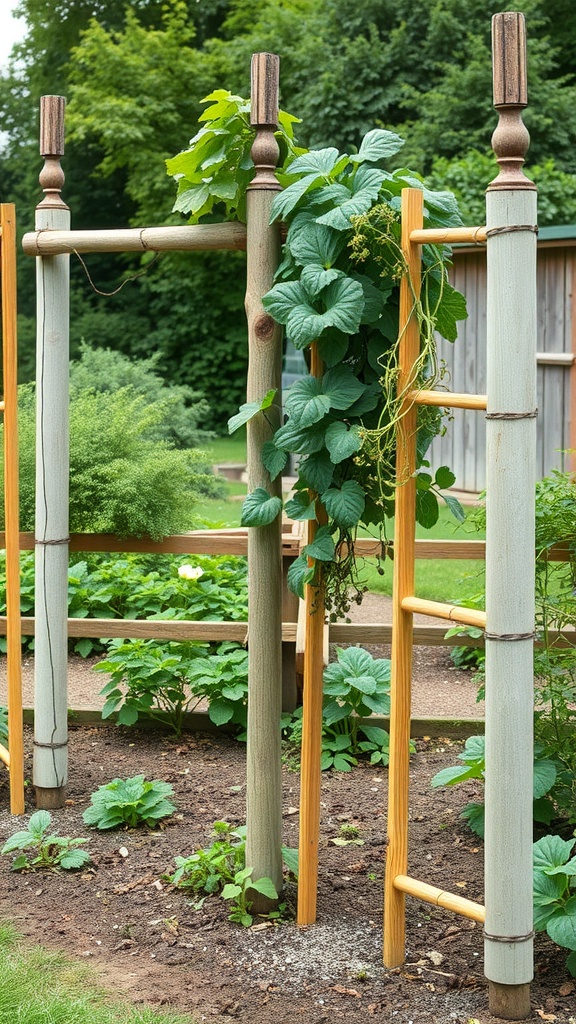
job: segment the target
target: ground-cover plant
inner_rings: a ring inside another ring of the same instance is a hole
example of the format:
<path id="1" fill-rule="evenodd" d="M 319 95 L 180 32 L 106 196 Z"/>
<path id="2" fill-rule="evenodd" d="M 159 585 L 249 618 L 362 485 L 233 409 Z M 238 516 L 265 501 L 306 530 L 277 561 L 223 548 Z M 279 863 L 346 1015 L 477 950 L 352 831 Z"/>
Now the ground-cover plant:
<path id="1" fill-rule="evenodd" d="M 213 826 L 214 841 L 208 848 L 198 850 L 188 857 L 175 856 L 176 871 L 163 877 L 175 887 L 189 890 L 198 898 L 193 906 L 199 910 L 208 896 L 219 893 L 223 899 L 232 901 L 229 919 L 248 927 L 254 922 L 251 913 L 251 891 L 255 891 L 275 901 L 279 896 L 270 878 L 264 878 L 252 881 L 252 868 L 245 863 L 246 826 L 234 827 L 223 821 L 216 821 Z M 297 851 L 282 847 L 283 860 L 291 872 L 297 875 Z M 265 916 L 278 917 L 284 912 L 280 909 Z"/>
<path id="2" fill-rule="evenodd" d="M 0 742 L 3 746 L 8 747 L 9 738 L 8 731 L 8 712 L 6 707 L 0 705 Z"/>
<path id="3" fill-rule="evenodd" d="M 103 719 L 118 712 L 117 725 L 134 725 L 141 715 L 153 718 L 171 727 L 178 736 L 181 732 L 185 714 L 192 711 L 204 700 L 208 701 L 210 719 L 217 725 L 231 724 L 246 728 L 248 687 L 248 652 L 236 642 L 225 642 L 217 645 L 214 653 L 209 653 L 211 645 L 193 641 L 160 643 L 144 639 L 126 640 L 110 640 L 107 658 L 95 665 L 95 669 L 112 675 L 100 692 L 106 699 L 102 712 Z"/>
<path id="4" fill-rule="evenodd" d="M 576 977 L 576 856 L 571 856 L 576 840 L 564 840 L 558 835 L 545 835 L 533 845 L 533 867 L 534 930 L 539 931 L 545 930 L 555 943 L 570 950 L 566 965 L 572 976 Z"/>
<path id="5" fill-rule="evenodd" d="M 73 838 L 60 836 L 50 831 L 51 816 L 47 810 L 39 810 L 30 816 L 27 829 L 19 831 L 7 839 L 1 851 L 2 855 L 20 851 L 19 855 L 12 861 L 12 870 L 16 871 L 46 869 L 61 869 L 70 870 L 80 868 L 90 861 L 90 855 L 86 850 L 80 849 L 81 845 L 89 841 L 85 838 Z"/>
<path id="6" fill-rule="evenodd" d="M 134 828 L 143 825 L 153 827 L 176 810 L 175 806 L 168 798 L 174 795 L 170 784 L 157 780 L 147 782 L 143 774 L 125 780 L 117 778 L 99 787 L 91 797 L 91 804 L 83 813 L 84 822 L 101 830 L 108 830 L 121 827 Z"/>
<path id="7" fill-rule="evenodd" d="M 89 552 L 70 564 L 68 583 L 69 616 L 83 619 L 98 618 L 156 618 L 213 621 L 245 621 L 247 617 L 247 567 L 245 558 L 232 556 L 190 556 L 131 554 L 105 554 Z M 21 612 L 26 615 L 34 615 L 34 555 L 24 551 L 21 556 Z M 105 645 L 97 638 L 87 636 L 71 643 L 73 651 L 85 657 L 94 652 L 103 650 Z M 0 555 L 0 614 L 5 614 L 5 559 L 3 551 Z M 33 648 L 33 638 L 24 638 L 27 649 Z M 5 650 L 5 637 L 0 639 L 0 650 Z"/>
<path id="8" fill-rule="evenodd" d="M 371 714 L 388 715 L 390 710 L 390 659 L 375 659 L 366 651 L 356 646 L 337 650 L 337 660 L 325 669 L 323 677 L 323 702 L 321 770 L 333 769 L 341 771 L 350 771 L 358 762 L 358 755 L 370 755 L 371 764 L 388 764 L 389 736 L 385 729 L 364 722 Z M 290 742 L 299 743 L 301 739 L 302 721 L 302 709 L 298 708 L 292 717 L 284 721 L 285 732 Z"/>
<path id="9" fill-rule="evenodd" d="M 552 796 L 557 776 L 557 764 L 544 755 L 545 751 L 543 744 L 536 744 L 534 752 L 533 796 L 533 810 L 534 820 L 549 825 L 556 813 Z M 485 738 L 481 734 L 467 738 L 462 754 L 457 755 L 462 764 L 443 769 L 432 778 L 432 787 L 451 786 L 474 779 L 480 780 L 483 784 L 485 773 Z M 480 802 L 469 802 L 460 815 L 477 835 L 484 839 L 484 804 Z"/>
<path id="10" fill-rule="evenodd" d="M 0 928 L 0 1024 L 194 1024 L 193 1018 L 188 1015 L 175 1014 L 144 1005 L 130 1007 L 116 995 L 103 989 L 102 980 L 83 963 L 75 962 L 36 943 L 31 947 L 18 937 L 10 925 L 2 924 Z"/>
<path id="11" fill-rule="evenodd" d="M 341 154 L 333 147 L 315 151 L 300 150 L 293 141 L 293 119 L 282 114 L 277 135 L 281 152 L 278 179 L 284 187 L 273 200 L 272 216 L 288 224 L 283 258 L 274 286 L 263 301 L 268 312 L 286 328 L 294 345 L 303 350 L 315 342 L 325 370 L 319 378 L 310 375 L 292 385 L 285 400 L 286 421 L 264 447 L 263 460 L 272 480 L 280 474 L 292 455 L 299 457 L 296 493 L 287 504 L 286 513 L 297 520 L 320 520 L 316 537 L 291 568 L 288 585 L 298 594 L 322 572 L 327 603 L 337 614 L 349 610 L 351 587 L 361 594 L 354 556 L 354 538 L 360 524 L 386 533 L 386 517 L 392 516 L 395 490 L 395 430 L 404 396 L 398 396 L 398 287 L 406 266 L 400 246 L 399 206 L 401 189 L 410 185 L 423 191 L 426 225 L 459 225 L 457 205 L 451 193 L 430 191 L 419 176 L 404 168 L 391 172 L 381 167 L 402 148 L 403 140 L 393 133 L 378 128 L 366 134 L 357 153 Z M 168 162 L 168 171 L 178 179 L 176 209 L 189 214 L 195 223 L 208 213 L 244 219 L 246 187 L 255 172 L 249 153 L 252 138 L 247 101 L 221 90 L 206 98 L 210 105 L 201 116 L 202 126 L 187 150 Z M 410 388 L 431 386 L 441 378 L 435 359 L 435 330 L 455 341 L 457 320 L 466 317 L 465 301 L 446 281 L 447 248 L 424 246 L 424 287 L 413 308 L 421 329 L 421 349 Z M 419 417 L 418 437 L 417 516 L 420 523 L 431 526 L 438 519 L 438 495 L 455 481 L 447 466 L 427 474 L 426 451 L 441 422 L 440 410 L 425 410 Z M 244 500 L 242 524 L 256 528 L 271 523 L 280 512 L 281 500 L 259 487 Z M 246 404 L 228 423 L 232 432 L 255 416 L 264 416 L 277 398 L 273 390 Z M 459 504 L 447 497 L 457 517 L 463 517 Z"/>

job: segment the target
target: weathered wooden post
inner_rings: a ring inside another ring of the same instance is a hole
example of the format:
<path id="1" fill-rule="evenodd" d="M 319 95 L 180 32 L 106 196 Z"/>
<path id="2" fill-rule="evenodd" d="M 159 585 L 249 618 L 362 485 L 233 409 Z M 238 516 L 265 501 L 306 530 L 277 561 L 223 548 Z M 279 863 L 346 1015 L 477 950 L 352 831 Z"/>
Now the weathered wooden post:
<path id="1" fill-rule="evenodd" d="M 35 568 L 35 707 L 33 779 L 38 808 L 63 807 L 67 778 L 67 633 L 69 449 L 68 405 L 69 339 L 69 255 L 37 257 L 36 483 Z M 36 210 L 36 229 L 69 230 L 71 213 L 60 196 L 65 177 L 59 162 L 64 152 L 64 96 L 42 96 L 40 110 L 40 152 L 46 162 L 39 179 L 45 195 Z"/>
<path id="2" fill-rule="evenodd" d="M 247 827 L 246 864 L 253 868 L 253 878 L 270 877 L 280 893 L 282 882 L 281 837 L 282 817 L 281 754 L 282 650 L 282 557 L 281 518 L 279 514 L 272 524 L 248 530 L 249 599 L 249 684 L 247 762 Z M 262 306 L 262 298 L 271 288 L 280 253 L 280 226 L 270 222 L 272 200 L 280 187 L 274 174 L 279 152 L 274 133 L 278 123 L 279 57 L 273 54 L 257 52 L 252 59 L 251 123 L 257 130 L 251 153 L 257 171 L 247 194 L 247 288 L 245 305 L 248 320 L 249 356 L 247 401 L 260 401 L 271 388 L 277 389 L 277 399 L 267 413 L 254 416 L 247 426 L 248 489 L 265 488 L 271 496 L 281 496 L 281 480 L 272 481 L 262 462 L 262 446 L 280 426 L 281 384 L 281 329 Z M 267 899 L 254 892 L 254 909 L 266 909 Z"/>
<path id="3" fill-rule="evenodd" d="M 533 974 L 532 851 L 534 556 L 535 461 L 536 457 L 536 190 L 521 169 L 530 139 L 520 117 L 527 102 L 524 16 L 508 11 L 493 17 L 494 104 L 501 118 L 491 141 L 501 170 L 487 191 L 487 530 L 486 553 L 486 719 L 485 972 L 489 982 L 490 1012 L 511 1021 L 530 1016 L 530 984 Z"/>

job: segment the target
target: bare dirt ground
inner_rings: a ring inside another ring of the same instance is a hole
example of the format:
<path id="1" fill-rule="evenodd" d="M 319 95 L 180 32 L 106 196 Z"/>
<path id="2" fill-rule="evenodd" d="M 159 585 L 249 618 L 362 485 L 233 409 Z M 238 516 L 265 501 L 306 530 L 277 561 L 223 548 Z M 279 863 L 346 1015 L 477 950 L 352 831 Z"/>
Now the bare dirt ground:
<path id="1" fill-rule="evenodd" d="M 164 875 L 174 870 L 174 857 L 210 845 L 212 822 L 222 819 L 236 825 L 245 822 L 245 747 L 229 738 L 190 734 L 180 738 L 107 726 L 71 729 L 67 805 L 53 814 L 53 826 L 62 835 L 90 837 L 91 865 L 81 872 L 20 874 L 10 871 L 10 857 L 0 857 L 0 916 L 12 919 L 25 936 L 95 964 L 106 984 L 133 999 L 189 1012 L 198 1020 L 222 1024 L 230 1019 L 252 1024 L 396 1022 L 406 1024 L 497 1024 L 488 1012 L 481 926 L 407 897 L 407 959 L 401 968 L 385 969 L 382 962 L 383 877 L 386 843 L 387 769 L 362 762 L 349 773 L 323 773 L 317 925 L 302 929 L 291 920 L 279 925 L 263 920 L 250 930 L 228 922 L 228 905 L 213 895 L 196 911 L 186 891 L 171 888 Z M 439 735 L 418 740 L 411 762 L 410 874 L 479 902 L 483 899 L 483 846 L 458 816 L 465 802 L 482 797 L 479 783 L 439 790 L 430 788 L 432 776 L 453 762 L 462 744 Z M 160 829 L 101 833 L 85 827 L 81 816 L 97 787 L 113 778 L 140 774 L 172 783 L 177 811 Z M 415 661 L 413 714 L 422 717 L 483 717 L 469 674 L 455 671 L 446 648 L 418 648 Z M 565 970 L 565 954 L 542 935 L 537 936 L 532 1020 L 576 1024 L 576 986 Z M 70 704 L 75 707 L 98 707 L 103 677 L 78 659 L 71 659 Z M 283 769 L 284 843 L 295 848 L 298 841 L 299 775 L 287 765 Z M 9 816 L 7 777 L 0 773 L 0 843 L 24 824 Z M 360 842 L 344 846 L 334 844 L 344 823 L 356 826 Z M 378 606 L 362 605 L 364 621 L 389 621 L 378 598 Z M 32 775 L 32 736 L 26 733 L 26 776 Z M 294 909 L 296 896 L 294 884 L 286 883 L 287 907 Z M 375 655 L 387 655 L 384 648 L 370 648 Z M 28 812 L 35 810 L 30 790 Z"/>

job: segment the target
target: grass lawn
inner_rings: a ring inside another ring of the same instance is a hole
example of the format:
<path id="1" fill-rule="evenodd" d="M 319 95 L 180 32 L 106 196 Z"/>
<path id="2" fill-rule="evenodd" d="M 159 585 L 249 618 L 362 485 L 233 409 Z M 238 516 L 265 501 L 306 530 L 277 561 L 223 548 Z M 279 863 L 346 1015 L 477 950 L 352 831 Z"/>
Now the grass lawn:
<path id="1" fill-rule="evenodd" d="M 96 975 L 84 964 L 74 962 L 61 955 L 48 951 L 40 946 L 30 947 L 21 941 L 10 926 L 0 926 L 0 1024 L 194 1024 L 194 1019 L 188 1015 L 165 1013 L 151 1007 L 132 1007 L 102 990 Z"/>
<path id="2" fill-rule="evenodd" d="M 233 436 L 229 437 L 225 436 L 216 438 L 204 447 L 210 458 L 211 464 L 226 463 L 246 463 L 246 434 L 245 429 L 239 429 Z"/>

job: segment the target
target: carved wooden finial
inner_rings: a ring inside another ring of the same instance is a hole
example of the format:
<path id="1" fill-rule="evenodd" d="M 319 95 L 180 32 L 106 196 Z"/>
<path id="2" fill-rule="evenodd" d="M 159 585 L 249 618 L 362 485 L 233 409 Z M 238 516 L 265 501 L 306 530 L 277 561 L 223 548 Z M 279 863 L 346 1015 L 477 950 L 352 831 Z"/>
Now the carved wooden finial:
<path id="1" fill-rule="evenodd" d="M 46 95 L 40 98 L 40 153 L 46 162 L 39 176 L 39 181 L 44 193 L 44 197 L 37 208 L 44 208 L 48 207 L 66 209 L 68 208 L 61 197 L 61 192 L 65 179 L 60 160 L 64 153 L 64 114 L 66 101 L 64 96 Z"/>
<path id="2" fill-rule="evenodd" d="M 250 122 L 257 130 L 251 153 L 256 170 L 255 177 L 247 188 L 257 188 L 277 191 L 281 188 L 274 174 L 279 154 L 279 147 L 273 132 L 278 126 L 279 55 L 262 52 L 253 54 L 251 68 L 251 109 Z"/>
<path id="3" fill-rule="evenodd" d="M 493 83 L 493 102 L 499 113 L 499 123 L 492 137 L 492 145 L 500 170 L 496 179 L 490 183 L 487 190 L 518 189 L 535 189 L 535 185 L 525 175 L 522 166 L 530 141 L 530 136 L 522 120 L 522 109 L 527 106 L 526 40 L 524 14 L 517 12 L 505 12 L 494 15 L 492 21 Z"/>

